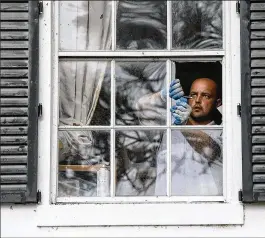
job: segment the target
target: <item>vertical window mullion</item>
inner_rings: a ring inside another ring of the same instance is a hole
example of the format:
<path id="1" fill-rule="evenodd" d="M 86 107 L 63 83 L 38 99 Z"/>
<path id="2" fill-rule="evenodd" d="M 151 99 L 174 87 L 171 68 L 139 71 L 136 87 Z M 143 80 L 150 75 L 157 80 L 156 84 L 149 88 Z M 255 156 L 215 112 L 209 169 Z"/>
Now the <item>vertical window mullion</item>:
<path id="1" fill-rule="evenodd" d="M 166 155 L 167 161 L 167 167 L 166 165 L 167 171 L 167 196 L 170 196 L 171 194 L 171 132 L 170 125 L 171 121 L 170 107 L 171 101 L 168 96 L 167 99 L 167 132 L 166 130 L 167 136 L 167 157 Z M 171 79 L 172 75 L 171 74 L 171 69 L 172 63 L 171 65 L 171 60 L 167 60 L 167 75 L 166 86 L 168 90 Z M 169 93 L 168 91 L 167 93 Z"/>
<path id="2" fill-rule="evenodd" d="M 114 127 L 115 123 L 115 75 L 115 60 L 112 60 L 111 63 L 111 137 L 110 144 L 111 150 L 110 157 L 110 175 L 111 179 L 110 192 L 111 197 L 114 197 L 115 195 L 115 183 L 116 179 L 115 158 L 115 131 Z"/>
<path id="3" fill-rule="evenodd" d="M 111 25 L 112 29 L 112 51 L 115 51 L 116 47 L 116 1 L 114 0 L 112 2 L 112 27 Z"/>
<path id="4" fill-rule="evenodd" d="M 172 3 L 171 1 L 167 1 L 167 50 L 171 50 L 172 46 Z"/>

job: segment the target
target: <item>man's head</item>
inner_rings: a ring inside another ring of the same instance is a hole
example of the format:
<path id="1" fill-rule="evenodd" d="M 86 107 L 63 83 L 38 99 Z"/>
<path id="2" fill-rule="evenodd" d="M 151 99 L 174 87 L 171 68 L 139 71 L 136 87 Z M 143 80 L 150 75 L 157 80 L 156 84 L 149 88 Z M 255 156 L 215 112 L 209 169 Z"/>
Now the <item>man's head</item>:
<path id="1" fill-rule="evenodd" d="M 221 105 L 221 97 L 219 93 L 218 84 L 217 86 L 216 82 L 211 79 L 207 78 L 197 78 L 192 84 L 190 90 L 190 96 L 192 97 L 189 101 L 189 105 L 191 106 L 192 110 L 191 115 L 191 119 L 200 124 L 207 124 L 213 120 L 213 116 L 216 109 L 218 107 Z"/>

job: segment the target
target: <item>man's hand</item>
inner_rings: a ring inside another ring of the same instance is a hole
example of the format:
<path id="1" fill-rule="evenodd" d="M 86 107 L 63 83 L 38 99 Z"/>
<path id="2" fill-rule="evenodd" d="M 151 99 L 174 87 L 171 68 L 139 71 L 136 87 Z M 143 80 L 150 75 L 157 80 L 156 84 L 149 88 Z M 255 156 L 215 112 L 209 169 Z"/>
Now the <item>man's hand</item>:
<path id="1" fill-rule="evenodd" d="M 176 105 L 172 106 L 170 110 L 171 111 L 173 116 L 175 119 L 174 124 L 177 125 L 181 125 L 186 123 L 189 118 L 190 114 L 192 110 L 188 103 L 186 98 L 181 97 L 181 98 L 176 101 Z"/>
<path id="2" fill-rule="evenodd" d="M 172 99 L 177 100 L 181 98 L 183 95 L 184 97 L 184 92 L 180 83 L 180 80 L 179 79 L 175 79 L 171 82 L 169 90 L 169 95 Z"/>

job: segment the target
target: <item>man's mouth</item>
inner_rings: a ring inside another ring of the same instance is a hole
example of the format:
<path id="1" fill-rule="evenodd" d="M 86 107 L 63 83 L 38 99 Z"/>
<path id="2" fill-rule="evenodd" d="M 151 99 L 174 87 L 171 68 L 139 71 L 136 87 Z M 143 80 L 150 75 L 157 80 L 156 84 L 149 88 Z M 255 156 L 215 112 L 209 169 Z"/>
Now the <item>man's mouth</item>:
<path id="1" fill-rule="evenodd" d="M 197 111 L 202 110 L 202 107 L 198 106 L 194 106 L 193 109 L 193 110 Z"/>

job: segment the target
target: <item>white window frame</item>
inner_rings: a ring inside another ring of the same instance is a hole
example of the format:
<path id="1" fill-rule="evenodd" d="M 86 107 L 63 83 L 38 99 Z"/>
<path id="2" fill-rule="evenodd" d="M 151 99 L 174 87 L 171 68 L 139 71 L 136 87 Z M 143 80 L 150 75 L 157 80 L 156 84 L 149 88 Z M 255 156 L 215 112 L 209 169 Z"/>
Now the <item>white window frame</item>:
<path id="1" fill-rule="evenodd" d="M 225 158 L 233 159 L 233 161 L 224 161 L 224 186 L 224 196 L 218 197 L 143 197 L 137 198 L 133 197 L 121 198 L 81 198 L 73 200 L 65 198 L 56 199 L 58 163 L 56 159 L 57 155 L 57 137 L 58 103 L 58 75 L 54 74 L 58 71 L 58 56 L 70 56 L 72 52 L 55 52 L 53 47 L 58 48 L 58 40 L 53 41 L 58 32 L 53 20 L 55 14 L 53 5 L 57 2 L 44 1 L 44 12 L 40 20 L 40 101 L 43 105 L 43 115 L 39 123 L 39 188 L 42 192 L 42 204 L 38 206 L 38 226 L 84 226 L 107 225 L 193 225 L 216 224 L 243 224 L 243 206 L 238 200 L 238 191 L 242 188 L 241 175 L 241 121 L 237 114 L 237 104 L 241 102 L 240 71 L 240 52 L 239 17 L 236 13 L 236 1 L 223 1 L 226 14 L 223 29 L 226 29 L 224 40 L 224 50 L 209 50 L 205 54 L 213 59 L 222 57 L 226 52 L 230 52 L 223 62 L 223 96 L 224 124 L 223 131 L 225 135 L 223 149 Z M 179 60 L 182 56 L 193 58 L 199 56 L 201 52 L 175 50 L 170 52 L 163 51 L 127 52 L 96 52 L 98 56 L 142 56 L 173 56 Z M 94 56 L 95 52 L 78 52 L 80 56 Z M 171 16 L 170 5 L 167 12 Z M 167 29 L 171 29 L 170 23 Z M 168 117 L 171 118 L 168 109 Z M 167 68 L 170 69 L 168 61 Z M 226 78 L 233 79 L 232 82 Z"/>

